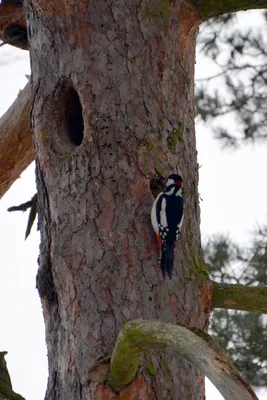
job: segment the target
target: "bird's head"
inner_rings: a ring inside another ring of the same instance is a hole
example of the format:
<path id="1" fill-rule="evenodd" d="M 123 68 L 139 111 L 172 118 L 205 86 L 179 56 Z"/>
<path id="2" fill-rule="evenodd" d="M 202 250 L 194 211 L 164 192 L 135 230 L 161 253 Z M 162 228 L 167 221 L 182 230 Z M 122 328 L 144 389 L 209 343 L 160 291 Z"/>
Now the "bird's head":
<path id="1" fill-rule="evenodd" d="M 182 185 L 183 181 L 182 177 L 178 174 L 170 174 L 168 178 L 165 189 L 165 192 L 172 194 L 172 193 L 177 192 L 182 190 Z"/>
<path id="2" fill-rule="evenodd" d="M 166 185 L 167 186 L 174 185 L 180 187 L 182 187 L 182 184 L 183 180 L 181 176 L 177 174 L 172 174 L 170 175 L 169 175 Z"/>

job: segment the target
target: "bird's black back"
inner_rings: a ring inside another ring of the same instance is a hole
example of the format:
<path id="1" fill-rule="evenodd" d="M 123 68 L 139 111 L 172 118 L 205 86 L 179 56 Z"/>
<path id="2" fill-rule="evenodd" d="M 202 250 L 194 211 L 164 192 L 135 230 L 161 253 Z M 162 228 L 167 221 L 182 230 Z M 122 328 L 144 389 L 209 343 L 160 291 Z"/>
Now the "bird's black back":
<path id="1" fill-rule="evenodd" d="M 167 222 L 169 229 L 166 236 L 165 241 L 166 239 L 166 243 L 170 244 L 175 243 L 178 238 L 178 233 L 179 235 L 180 231 L 181 230 L 177 231 L 179 224 L 181 221 L 183 216 L 184 206 L 183 198 L 181 196 L 177 196 L 174 194 L 169 196 L 165 195 L 163 195 L 167 198 L 166 201 L 166 212 Z"/>

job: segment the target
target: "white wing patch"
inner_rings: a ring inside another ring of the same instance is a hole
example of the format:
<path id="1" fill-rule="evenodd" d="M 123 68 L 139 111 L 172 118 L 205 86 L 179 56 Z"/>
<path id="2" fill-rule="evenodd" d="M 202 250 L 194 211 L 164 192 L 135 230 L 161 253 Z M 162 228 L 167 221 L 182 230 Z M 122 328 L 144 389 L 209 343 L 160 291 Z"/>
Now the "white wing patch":
<path id="1" fill-rule="evenodd" d="M 165 197 L 163 197 L 162 202 L 160 214 L 160 226 L 163 230 L 168 227 L 166 212 L 166 201 Z"/>
<path id="2" fill-rule="evenodd" d="M 163 194 L 162 192 L 160 193 L 159 193 L 157 197 L 154 201 L 151 211 L 151 222 L 154 230 L 157 235 L 159 232 L 159 227 L 157 219 L 156 210 L 157 203 L 159 199 Z"/>

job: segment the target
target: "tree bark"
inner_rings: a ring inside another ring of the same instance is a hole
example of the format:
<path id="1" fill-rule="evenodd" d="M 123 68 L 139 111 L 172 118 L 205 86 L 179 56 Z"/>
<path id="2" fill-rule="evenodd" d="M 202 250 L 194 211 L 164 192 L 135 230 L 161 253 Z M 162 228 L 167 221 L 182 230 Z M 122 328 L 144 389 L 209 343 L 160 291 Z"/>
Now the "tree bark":
<path id="1" fill-rule="evenodd" d="M 71 3 L 62 1 L 27 0 L 26 4 L 29 43 L 31 56 L 33 90 L 35 94 L 31 120 L 34 131 L 41 238 L 38 279 L 38 288 L 43 305 L 48 349 L 49 377 L 46 400 L 55 399 L 81 400 L 101 398 L 108 399 L 205 399 L 203 375 L 181 358 L 178 363 L 174 356 L 158 352 L 150 352 L 132 383 L 119 394 L 114 392 L 105 381 L 95 380 L 90 372 L 99 361 L 111 355 L 118 333 L 124 322 L 139 318 L 160 320 L 206 330 L 208 326 L 212 291 L 212 285 L 207 276 L 201 252 L 198 192 L 198 169 L 194 127 L 194 83 L 195 39 L 201 19 L 198 11 L 182 0 L 174 2 L 154 0 L 98 1 L 75 0 Z M 164 281 L 158 266 L 158 255 L 156 241 L 150 225 L 150 211 L 153 200 L 149 187 L 150 181 L 155 176 L 155 169 L 165 176 L 174 171 L 182 173 L 185 184 L 185 219 L 181 237 L 176 252 L 173 279 Z"/>

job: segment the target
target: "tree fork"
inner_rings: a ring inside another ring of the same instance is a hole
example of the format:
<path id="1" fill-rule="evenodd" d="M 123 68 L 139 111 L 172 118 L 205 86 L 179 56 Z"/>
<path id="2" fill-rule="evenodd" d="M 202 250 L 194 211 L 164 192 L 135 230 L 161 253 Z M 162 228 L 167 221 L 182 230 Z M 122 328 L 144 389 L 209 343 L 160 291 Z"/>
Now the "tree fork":
<path id="1" fill-rule="evenodd" d="M 9 44 L 24 50 L 28 50 L 27 34 L 26 27 L 25 12 L 23 8 L 23 0 L 19 1 L 14 0 L 2 0 L 0 7 L 0 38 Z M 193 5 L 198 11 L 203 21 L 216 16 L 227 13 L 236 12 L 242 10 L 257 9 L 266 8 L 266 0 L 256 0 L 248 2 L 247 0 L 234 0 L 236 1 L 228 0 L 223 2 L 219 2 L 212 0 L 191 0 L 189 3 Z"/>

